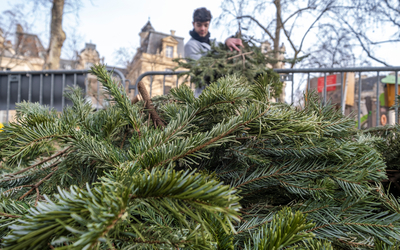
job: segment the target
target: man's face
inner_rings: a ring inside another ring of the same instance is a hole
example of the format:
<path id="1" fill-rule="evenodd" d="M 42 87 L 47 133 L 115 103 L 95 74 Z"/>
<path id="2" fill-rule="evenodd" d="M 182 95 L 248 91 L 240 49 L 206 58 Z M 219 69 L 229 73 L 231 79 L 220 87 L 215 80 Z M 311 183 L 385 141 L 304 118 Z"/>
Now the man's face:
<path id="1" fill-rule="evenodd" d="M 196 33 L 201 37 L 205 37 L 208 33 L 208 32 L 210 21 L 205 21 L 207 22 L 193 22 L 193 26 Z"/>

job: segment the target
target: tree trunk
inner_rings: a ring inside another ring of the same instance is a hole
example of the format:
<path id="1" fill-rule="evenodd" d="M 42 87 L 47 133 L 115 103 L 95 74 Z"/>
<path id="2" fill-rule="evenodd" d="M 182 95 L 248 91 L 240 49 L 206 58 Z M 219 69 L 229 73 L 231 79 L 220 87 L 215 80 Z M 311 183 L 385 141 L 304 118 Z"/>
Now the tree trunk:
<path id="1" fill-rule="evenodd" d="M 280 48 L 279 50 L 280 38 L 280 33 L 282 28 L 281 19 L 281 1 L 279 0 L 275 0 L 274 3 L 274 4 L 276 7 L 276 20 L 275 39 L 273 40 L 274 46 L 274 60 L 276 60 L 273 66 L 273 68 L 279 68 Z"/>
<path id="2" fill-rule="evenodd" d="M 53 0 L 52 12 L 51 19 L 51 24 L 50 39 L 49 46 L 45 68 L 48 69 L 59 69 L 61 49 L 66 38 L 66 34 L 62 29 L 62 24 L 64 4 L 65 0 Z"/>

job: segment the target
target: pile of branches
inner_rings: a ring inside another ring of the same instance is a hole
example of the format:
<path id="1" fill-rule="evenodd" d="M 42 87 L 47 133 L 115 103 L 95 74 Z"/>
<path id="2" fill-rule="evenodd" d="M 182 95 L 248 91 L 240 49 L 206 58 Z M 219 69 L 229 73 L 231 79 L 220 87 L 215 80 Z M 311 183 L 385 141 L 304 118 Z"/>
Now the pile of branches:
<path id="1" fill-rule="evenodd" d="M 279 80 L 280 78 L 279 74 L 266 67 L 269 64 L 274 64 L 278 62 L 268 55 L 270 53 L 263 53 L 260 47 L 255 45 L 250 38 L 243 38 L 243 46 L 239 54 L 236 50 L 231 51 L 222 43 L 211 43 L 211 50 L 208 52 L 198 60 L 194 60 L 189 58 L 180 58 L 173 60 L 179 64 L 176 68 L 184 68 L 188 70 L 187 72 L 182 74 L 190 77 L 191 81 L 198 87 L 202 87 L 206 86 L 220 78 L 227 75 L 238 74 L 247 79 L 247 81 L 252 82 L 260 76 L 264 76 L 269 83 L 270 88 L 269 92 L 271 97 L 279 98 L 282 92 L 283 83 Z"/>
<path id="2" fill-rule="evenodd" d="M 18 105 L 16 122 L 5 126 L 0 134 L 1 177 L 0 230 L 2 249 L 255 249 L 397 249 L 400 238 L 400 202 L 392 195 L 386 193 L 379 182 L 386 179 L 386 165 L 378 148 L 379 137 L 356 131 L 354 119 L 343 116 L 331 106 L 322 106 L 313 95 L 307 96 L 305 107 L 299 109 L 285 104 L 269 102 L 271 86 L 266 75 L 251 83 L 247 78 L 232 76 L 222 77 L 208 86 L 197 99 L 186 85 L 171 90 L 171 96 L 152 104 L 150 98 L 132 105 L 124 90 L 112 78 L 103 66 L 94 66 L 91 71 L 103 85 L 110 102 L 106 109 L 95 111 L 77 87 L 65 94 L 74 103 L 59 113 L 44 106 L 25 102 Z"/>

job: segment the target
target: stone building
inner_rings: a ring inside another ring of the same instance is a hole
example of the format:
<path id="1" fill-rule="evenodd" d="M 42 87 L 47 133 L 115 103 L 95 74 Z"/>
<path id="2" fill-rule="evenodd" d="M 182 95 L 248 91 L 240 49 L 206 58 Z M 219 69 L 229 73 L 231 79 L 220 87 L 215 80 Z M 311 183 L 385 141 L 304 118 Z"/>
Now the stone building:
<path id="1" fill-rule="evenodd" d="M 1 28 L 0 31 L 0 71 L 32 71 L 43 70 L 44 64 L 45 62 L 46 50 L 38 36 L 34 34 L 25 33 L 21 25 L 18 24 L 16 28 L 14 45 L 6 36 Z M 96 49 L 96 45 L 92 43 L 86 43 L 84 48 L 78 53 L 76 53 L 76 59 L 70 60 L 60 59 L 60 69 L 70 70 L 73 69 L 89 69 L 93 64 L 104 63 L 104 57 L 100 59 L 100 54 Z"/>
<path id="2" fill-rule="evenodd" d="M 45 55 L 46 51 L 37 35 L 25 33 L 21 25 L 17 25 L 15 36 L 15 40 L 14 44 L 9 40 L 7 38 L 2 29 L 0 29 L 0 71 L 23 71 L 38 70 L 42 70 L 45 60 Z"/>
<path id="3" fill-rule="evenodd" d="M 137 50 L 132 61 L 127 70 L 128 72 L 126 78 L 130 80 L 131 84 L 135 84 L 136 80 L 142 73 L 150 71 L 171 71 L 179 65 L 172 60 L 175 58 L 180 58 L 184 57 L 184 38 L 176 36 L 173 29 L 170 34 L 162 33 L 154 30 L 149 20 L 139 33 L 140 39 L 140 46 Z M 150 86 L 150 77 L 144 77 L 143 82 L 152 96 L 166 94 L 167 94 L 171 88 L 176 86 L 177 76 L 166 76 L 164 81 L 164 76 L 154 76 L 153 79 L 152 86 Z M 182 84 L 184 80 L 182 76 L 178 84 Z M 130 92 L 133 96 L 134 91 Z M 185 69 L 176 69 L 180 71 Z"/>
<path id="4" fill-rule="evenodd" d="M 96 49 L 96 44 L 90 43 L 86 43 L 85 48 L 80 51 L 81 52 L 76 52 L 76 59 L 72 60 L 70 60 L 60 59 L 60 69 L 70 70 L 73 69 L 88 69 L 95 64 L 104 63 L 104 57 L 100 58 L 100 54 Z"/>
<path id="5" fill-rule="evenodd" d="M 13 44 L 6 36 L 0 28 L 0 71 L 38 71 L 43 70 L 45 62 L 46 50 L 37 35 L 25 33 L 21 25 L 17 25 L 15 35 L 14 33 L 15 41 Z M 70 60 L 60 59 L 60 69 L 68 70 L 79 69 L 89 69 L 93 64 L 104 63 L 104 56 L 102 59 L 99 53 L 96 49 L 96 45 L 91 43 L 86 43 L 84 48 L 79 53 L 77 52 L 74 60 Z M 102 88 L 98 85 L 97 80 L 94 76 L 89 75 L 87 78 L 88 89 L 87 98 L 91 100 L 94 108 L 101 108 L 103 101 L 100 93 Z M 6 117 L 12 118 L 15 114 L 15 110 L 9 110 L 8 115 L 5 110 L 0 110 L 0 122 L 6 122 Z M 126 73 L 125 69 L 116 68 L 124 73 Z"/>

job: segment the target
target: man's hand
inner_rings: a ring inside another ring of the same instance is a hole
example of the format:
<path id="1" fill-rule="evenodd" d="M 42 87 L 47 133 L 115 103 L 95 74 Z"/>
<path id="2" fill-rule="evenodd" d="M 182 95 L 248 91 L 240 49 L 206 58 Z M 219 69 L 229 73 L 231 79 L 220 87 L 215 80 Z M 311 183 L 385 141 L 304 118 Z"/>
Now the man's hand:
<path id="1" fill-rule="evenodd" d="M 231 52 L 234 49 L 238 51 L 238 52 L 242 51 L 237 47 L 239 46 L 243 47 L 242 40 L 238 38 L 228 38 L 228 40 L 227 38 L 225 42 L 226 46 L 230 49 Z"/>

